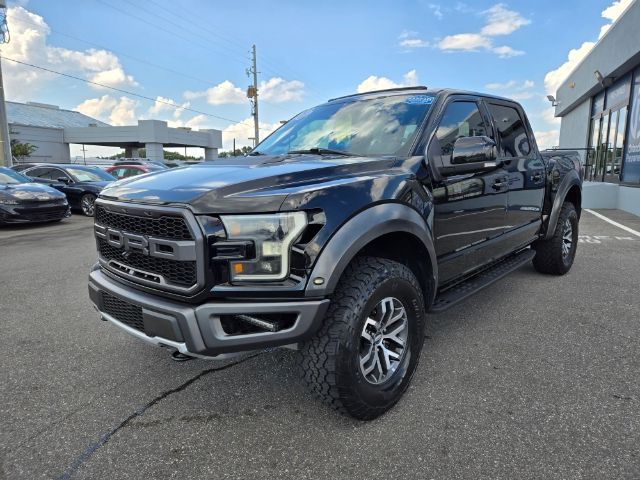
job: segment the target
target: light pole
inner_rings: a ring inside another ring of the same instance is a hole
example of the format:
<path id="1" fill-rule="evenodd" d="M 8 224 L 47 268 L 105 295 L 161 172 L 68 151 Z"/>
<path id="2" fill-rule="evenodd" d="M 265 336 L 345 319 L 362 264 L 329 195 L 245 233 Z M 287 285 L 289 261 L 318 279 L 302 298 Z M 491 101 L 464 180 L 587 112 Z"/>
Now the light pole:
<path id="1" fill-rule="evenodd" d="M 2 74 L 1 55 L 0 56 L 0 165 L 12 166 L 12 159 L 8 125 L 6 110 L 4 90 Z M 9 33 L 6 20 L 6 0 L 0 0 L 0 44 L 9 42 Z"/>

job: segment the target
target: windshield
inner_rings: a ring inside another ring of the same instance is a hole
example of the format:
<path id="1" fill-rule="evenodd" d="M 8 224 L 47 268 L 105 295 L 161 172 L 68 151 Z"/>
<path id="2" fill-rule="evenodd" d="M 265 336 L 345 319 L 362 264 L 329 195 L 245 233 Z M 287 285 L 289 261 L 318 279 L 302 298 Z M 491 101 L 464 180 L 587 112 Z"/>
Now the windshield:
<path id="1" fill-rule="evenodd" d="M 99 169 L 89 169 L 71 168 L 67 168 L 66 171 L 78 182 L 86 182 L 109 181 L 114 181 L 115 179 L 112 175 Z"/>
<path id="2" fill-rule="evenodd" d="M 419 128 L 434 100 L 434 95 L 419 94 L 417 95 L 397 95 L 368 99 L 350 98 L 321 105 L 303 112 L 285 124 L 261 143 L 252 153 L 256 154 L 281 155 L 291 152 L 315 150 L 331 150 L 357 156 L 407 155 Z"/>
<path id="3" fill-rule="evenodd" d="M 7 168 L 0 168 L 0 184 L 17 184 L 30 182 L 31 180 L 19 173 Z"/>

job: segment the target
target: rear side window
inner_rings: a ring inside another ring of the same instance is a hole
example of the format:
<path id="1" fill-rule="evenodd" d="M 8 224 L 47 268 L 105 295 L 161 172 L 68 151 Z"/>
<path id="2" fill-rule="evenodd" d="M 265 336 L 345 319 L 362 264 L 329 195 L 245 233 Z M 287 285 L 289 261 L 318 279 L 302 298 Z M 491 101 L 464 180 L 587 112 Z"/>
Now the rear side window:
<path id="1" fill-rule="evenodd" d="M 501 143 L 501 156 L 506 157 L 523 157 L 528 156 L 531 152 L 531 144 L 529 139 L 522 119 L 519 113 L 515 108 L 501 105 L 489 104 L 488 107 L 494 121 Z"/>
<path id="2" fill-rule="evenodd" d="M 473 136 L 483 136 L 487 135 L 487 130 L 481 114 L 476 103 L 467 101 L 455 101 L 447 106 L 444 112 L 436 132 L 436 137 L 439 143 L 442 157 L 445 163 L 449 163 L 452 155 L 455 142 L 458 138 Z"/>
<path id="3" fill-rule="evenodd" d="M 66 176 L 64 172 L 58 169 L 49 167 L 40 167 L 28 171 L 25 173 L 29 176 L 52 180 L 56 180 L 61 177 Z"/>

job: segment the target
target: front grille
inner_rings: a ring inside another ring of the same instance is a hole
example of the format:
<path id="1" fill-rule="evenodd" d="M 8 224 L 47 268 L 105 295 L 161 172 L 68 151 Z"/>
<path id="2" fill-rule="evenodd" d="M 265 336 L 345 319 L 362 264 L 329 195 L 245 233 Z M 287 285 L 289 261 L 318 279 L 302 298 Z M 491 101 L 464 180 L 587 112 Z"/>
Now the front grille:
<path id="1" fill-rule="evenodd" d="M 147 217 L 111 212 L 100 205 L 96 206 L 95 219 L 96 223 L 104 226 L 138 234 L 175 240 L 193 240 L 193 237 L 185 221 L 182 217 L 165 215 L 158 217 Z"/>
<path id="2" fill-rule="evenodd" d="M 177 261 L 153 257 L 144 255 L 134 250 L 125 253 L 123 249 L 112 246 L 102 239 L 98 239 L 98 245 L 100 256 L 108 262 L 112 260 L 124 265 L 128 266 L 164 277 L 165 281 L 170 284 L 189 288 L 197 282 L 197 269 L 195 261 Z M 146 278 L 149 281 L 154 281 L 153 278 L 155 278 L 156 283 L 160 283 L 159 278 L 153 275 Z"/>
<path id="3" fill-rule="evenodd" d="M 21 218 L 32 221 L 45 221 L 56 220 L 60 219 L 64 217 L 67 211 L 67 207 L 66 206 L 62 207 L 55 207 L 38 209 L 16 208 L 15 212 L 19 214 Z"/>
<path id="4" fill-rule="evenodd" d="M 144 332 L 144 327 L 142 311 L 141 307 L 126 302 L 105 292 L 101 292 L 102 298 L 102 311 L 112 317 L 116 320 L 126 325 L 139 331 Z"/>

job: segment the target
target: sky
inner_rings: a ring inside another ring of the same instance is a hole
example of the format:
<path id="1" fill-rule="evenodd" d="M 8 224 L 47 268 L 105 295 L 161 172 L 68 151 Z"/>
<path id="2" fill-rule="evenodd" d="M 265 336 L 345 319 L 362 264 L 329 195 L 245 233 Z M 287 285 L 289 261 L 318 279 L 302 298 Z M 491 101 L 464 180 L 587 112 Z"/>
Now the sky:
<path id="1" fill-rule="evenodd" d="M 559 123 L 546 96 L 552 93 L 633 0 L 600 0 L 474 1 L 400 0 L 336 1 L 273 0 L 269 2 L 185 0 L 8 0 L 8 24 L 12 40 L 1 48 L 6 100 L 43 102 L 78 111 L 113 125 L 134 125 L 138 119 L 164 119 L 171 125 L 197 129 L 216 128 L 223 131 L 223 149 L 230 149 L 234 137 L 238 146 L 251 144 L 253 121 L 246 93 L 251 45 L 256 44 L 259 78 L 261 138 L 298 112 L 340 95 L 397 86 L 447 87 L 494 93 L 515 99 L 524 104 L 541 149 L 558 144 Z M 87 146 L 87 157 L 114 153 L 113 149 Z M 12 59 L 92 82 L 87 82 L 16 63 Z M 80 154 L 79 146 L 72 146 L 72 156 Z M 203 155 L 195 148 L 188 154 Z"/>

